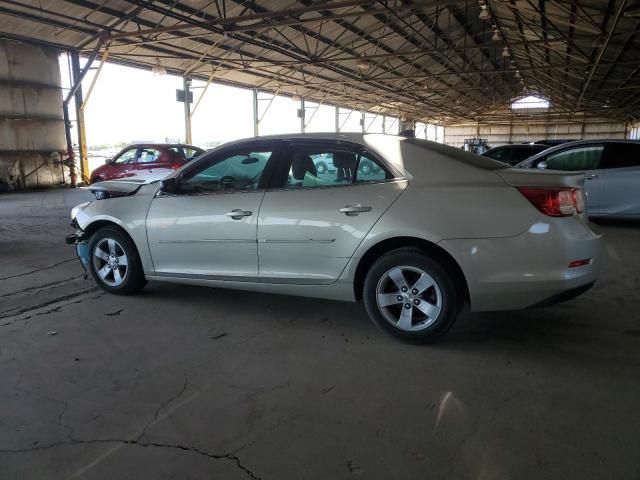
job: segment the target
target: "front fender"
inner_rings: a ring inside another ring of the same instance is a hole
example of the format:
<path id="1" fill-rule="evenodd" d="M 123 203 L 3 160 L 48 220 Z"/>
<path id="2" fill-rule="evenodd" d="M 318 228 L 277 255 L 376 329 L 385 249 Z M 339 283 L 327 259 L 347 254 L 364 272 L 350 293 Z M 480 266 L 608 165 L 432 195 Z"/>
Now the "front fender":
<path id="1" fill-rule="evenodd" d="M 135 244 L 139 254 L 145 274 L 151 274 L 154 269 L 147 242 L 146 225 L 146 216 L 154 195 L 142 195 L 138 194 L 134 196 L 114 198 L 92 202 L 76 212 L 75 221 L 79 228 L 90 235 L 97 229 L 109 224 L 118 226 L 128 234 Z"/>

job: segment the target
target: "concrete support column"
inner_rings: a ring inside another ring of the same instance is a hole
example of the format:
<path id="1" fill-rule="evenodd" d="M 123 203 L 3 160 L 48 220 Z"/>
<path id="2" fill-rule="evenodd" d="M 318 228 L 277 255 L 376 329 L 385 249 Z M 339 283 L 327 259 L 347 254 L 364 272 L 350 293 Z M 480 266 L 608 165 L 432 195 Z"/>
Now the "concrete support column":
<path id="1" fill-rule="evenodd" d="M 255 137 L 259 136 L 259 123 L 258 100 L 258 91 L 257 89 L 253 89 L 253 127 L 254 135 Z"/>
<path id="2" fill-rule="evenodd" d="M 190 93 L 191 79 L 187 76 L 183 76 L 183 87 L 185 99 L 184 100 L 184 109 L 185 131 L 185 143 L 190 144 L 192 143 L 191 115 L 190 108 Z"/>

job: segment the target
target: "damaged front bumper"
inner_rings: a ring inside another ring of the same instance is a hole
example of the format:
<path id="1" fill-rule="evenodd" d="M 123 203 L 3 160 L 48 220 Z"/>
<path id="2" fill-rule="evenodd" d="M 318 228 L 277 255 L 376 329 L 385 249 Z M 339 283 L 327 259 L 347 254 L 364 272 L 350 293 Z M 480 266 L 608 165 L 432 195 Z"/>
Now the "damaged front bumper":
<path id="1" fill-rule="evenodd" d="M 81 264 L 84 270 L 84 275 L 85 279 L 88 277 L 87 272 L 89 265 L 89 248 L 88 239 L 85 234 L 82 230 L 78 230 L 73 234 L 65 236 L 65 243 L 71 245 L 75 245 L 76 253 Z"/>

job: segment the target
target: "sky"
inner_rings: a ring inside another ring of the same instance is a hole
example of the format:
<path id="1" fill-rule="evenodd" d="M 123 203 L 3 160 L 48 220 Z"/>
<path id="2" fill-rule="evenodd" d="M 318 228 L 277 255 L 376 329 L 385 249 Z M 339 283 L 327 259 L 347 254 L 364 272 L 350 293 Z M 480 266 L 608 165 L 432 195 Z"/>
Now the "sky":
<path id="1" fill-rule="evenodd" d="M 139 141 L 176 142 L 185 140 L 184 105 L 176 100 L 176 89 L 183 89 L 182 77 L 170 75 L 154 76 L 150 70 L 132 68 L 109 63 L 105 63 L 86 104 L 85 119 L 87 143 L 90 147 L 105 144 L 130 143 Z M 192 116 L 192 139 L 194 144 L 205 146 L 253 136 L 253 110 L 251 90 L 227 86 L 212 82 Z M 270 103 L 271 95 L 261 92 L 258 97 L 260 123 L 259 130 L 260 135 L 283 133 L 299 133 L 301 128 L 298 113 L 300 102 L 279 95 Z M 335 131 L 335 107 L 306 102 L 307 132 Z M 360 112 L 341 108 L 339 119 L 342 131 L 361 131 Z M 365 123 L 370 131 L 382 131 L 382 117 L 367 113 L 365 117 Z M 205 82 L 194 80 L 192 86 L 194 97 L 193 109 L 202 93 Z M 66 60 L 64 54 L 61 58 L 62 86 L 69 88 Z M 398 133 L 398 123 L 396 118 L 388 117 L 385 125 L 388 133 Z M 85 99 L 96 70 L 90 70 L 83 82 Z M 425 126 L 419 126 L 418 131 L 429 131 Z"/>

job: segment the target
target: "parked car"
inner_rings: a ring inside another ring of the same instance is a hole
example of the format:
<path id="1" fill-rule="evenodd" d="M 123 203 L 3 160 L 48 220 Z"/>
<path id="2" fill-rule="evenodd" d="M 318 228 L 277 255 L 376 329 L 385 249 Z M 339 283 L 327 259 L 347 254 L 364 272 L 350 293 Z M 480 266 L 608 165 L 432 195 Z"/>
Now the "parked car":
<path id="1" fill-rule="evenodd" d="M 196 146 L 179 144 L 134 144 L 126 147 L 115 156 L 107 160 L 104 165 L 91 172 L 90 183 L 132 177 L 143 177 L 148 174 L 165 172 L 167 174 L 181 167 L 186 163 L 204 152 L 204 150 Z"/>
<path id="2" fill-rule="evenodd" d="M 517 167 L 558 170 L 572 172 L 584 172 L 587 211 L 590 217 L 613 217 L 633 219 L 640 219 L 640 142 L 627 140 L 587 140 L 567 143 L 551 148 L 524 161 Z"/>
<path id="3" fill-rule="evenodd" d="M 542 139 L 544 140 L 540 140 L 533 142 L 535 144 L 546 145 L 547 147 L 560 145 L 566 143 L 571 142 L 576 140 L 564 139 Z"/>
<path id="4" fill-rule="evenodd" d="M 548 148 L 547 146 L 534 144 L 510 144 L 494 147 L 481 154 L 480 155 L 497 160 L 513 166 L 534 155 Z"/>
<path id="5" fill-rule="evenodd" d="M 89 188 L 118 192 L 113 198 L 78 205 L 70 213 L 77 232 L 67 237 L 99 286 L 113 294 L 130 294 L 143 288 L 147 279 L 349 301 L 362 300 L 371 319 L 381 329 L 410 342 L 434 341 L 451 327 L 466 301 L 473 311 L 520 309 L 565 300 L 589 289 L 599 274 L 601 237 L 590 230 L 583 211 L 582 176 L 509 168 L 503 163 L 432 142 L 378 134 L 315 134 L 265 137 L 234 142 L 213 149 L 159 182 L 104 182 Z M 320 178 L 312 158 L 328 154 L 347 170 L 344 177 L 336 170 L 333 178 Z M 362 175 L 358 167 L 364 160 L 377 164 L 380 175 Z"/>

